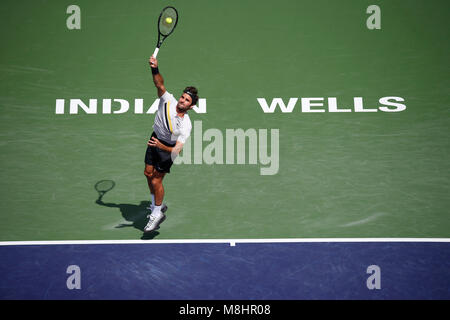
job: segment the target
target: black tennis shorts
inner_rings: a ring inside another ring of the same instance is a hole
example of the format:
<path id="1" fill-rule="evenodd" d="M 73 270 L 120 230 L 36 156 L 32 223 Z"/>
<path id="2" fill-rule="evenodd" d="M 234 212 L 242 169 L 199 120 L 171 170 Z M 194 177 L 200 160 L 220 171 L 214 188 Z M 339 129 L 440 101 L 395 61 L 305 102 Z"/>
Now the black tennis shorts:
<path id="1" fill-rule="evenodd" d="M 170 169 L 173 163 L 171 156 L 171 153 L 165 151 L 156 147 L 148 146 L 145 156 L 145 163 L 148 165 L 152 165 L 157 171 L 166 173 L 170 173 Z M 160 140 L 159 141 L 163 144 L 170 147 L 174 147 L 176 144 L 170 144 Z M 151 137 L 155 137 L 158 139 L 154 131 Z"/>

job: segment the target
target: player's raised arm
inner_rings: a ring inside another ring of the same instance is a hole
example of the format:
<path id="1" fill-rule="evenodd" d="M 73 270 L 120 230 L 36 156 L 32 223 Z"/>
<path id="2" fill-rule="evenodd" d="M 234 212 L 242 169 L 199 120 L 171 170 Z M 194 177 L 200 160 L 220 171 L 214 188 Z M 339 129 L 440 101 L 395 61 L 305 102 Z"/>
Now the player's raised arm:
<path id="1" fill-rule="evenodd" d="M 165 87 L 164 86 L 164 81 L 162 76 L 159 72 L 158 67 L 158 63 L 157 59 L 152 56 L 151 58 L 150 56 L 149 62 L 151 69 L 155 86 L 157 90 L 158 97 L 161 97 L 166 91 Z"/>

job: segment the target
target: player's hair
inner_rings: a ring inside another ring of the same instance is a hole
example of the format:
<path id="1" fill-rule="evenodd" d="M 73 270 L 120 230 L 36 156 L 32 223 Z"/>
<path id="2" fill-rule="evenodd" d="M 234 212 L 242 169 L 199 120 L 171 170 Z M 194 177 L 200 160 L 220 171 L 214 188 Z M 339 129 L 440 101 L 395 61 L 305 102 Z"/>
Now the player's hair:
<path id="1" fill-rule="evenodd" d="M 196 105 L 196 102 L 197 104 L 199 98 L 198 96 L 198 92 L 197 88 L 196 88 L 192 86 L 189 86 L 185 88 L 183 92 L 188 94 L 192 99 L 192 101 L 191 105 Z"/>

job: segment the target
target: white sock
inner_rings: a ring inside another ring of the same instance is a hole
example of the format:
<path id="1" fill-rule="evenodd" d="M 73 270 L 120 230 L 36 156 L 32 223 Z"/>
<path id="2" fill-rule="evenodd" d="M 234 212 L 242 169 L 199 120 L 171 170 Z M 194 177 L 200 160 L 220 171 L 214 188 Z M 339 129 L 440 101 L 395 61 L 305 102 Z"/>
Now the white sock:
<path id="1" fill-rule="evenodd" d="M 153 212 L 153 210 L 155 206 L 155 195 L 153 194 L 151 194 L 151 201 L 152 199 L 151 204 L 151 209 Z"/>
<path id="2" fill-rule="evenodd" d="M 161 214 L 161 209 L 162 205 L 158 206 L 155 205 L 154 209 L 152 210 L 152 214 L 156 215 L 157 216 Z"/>

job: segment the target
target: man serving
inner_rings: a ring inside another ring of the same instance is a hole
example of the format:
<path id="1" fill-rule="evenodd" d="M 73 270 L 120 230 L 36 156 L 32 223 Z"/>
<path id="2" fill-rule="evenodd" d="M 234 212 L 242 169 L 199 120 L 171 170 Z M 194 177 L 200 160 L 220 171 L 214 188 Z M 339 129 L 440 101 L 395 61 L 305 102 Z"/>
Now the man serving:
<path id="1" fill-rule="evenodd" d="M 176 156 L 180 153 L 184 144 L 188 138 L 191 132 L 192 126 L 189 116 L 187 113 L 198 102 L 198 90 L 194 87 L 186 87 L 178 101 L 165 89 L 163 77 L 159 72 L 157 59 L 152 56 L 149 60 L 155 86 L 160 100 L 153 127 L 153 132 L 149 141 L 145 157 L 145 169 L 144 173 L 147 179 L 148 185 L 150 190 L 152 203 L 150 208 L 151 212 L 148 223 L 144 229 L 145 232 L 150 232 L 158 228 L 160 224 L 166 219 L 165 213 L 167 206 L 163 205 L 164 189 L 162 182 L 166 173 L 170 173 L 170 169 Z"/>

